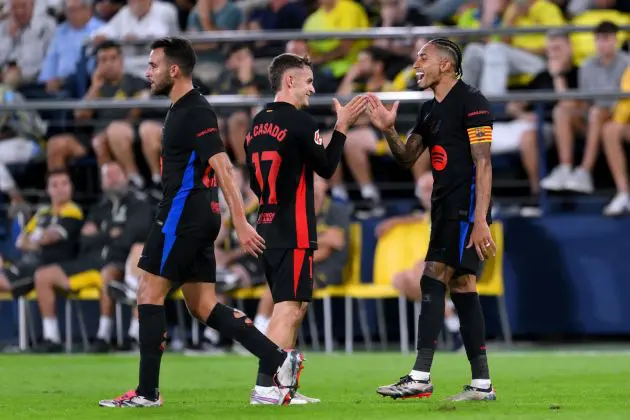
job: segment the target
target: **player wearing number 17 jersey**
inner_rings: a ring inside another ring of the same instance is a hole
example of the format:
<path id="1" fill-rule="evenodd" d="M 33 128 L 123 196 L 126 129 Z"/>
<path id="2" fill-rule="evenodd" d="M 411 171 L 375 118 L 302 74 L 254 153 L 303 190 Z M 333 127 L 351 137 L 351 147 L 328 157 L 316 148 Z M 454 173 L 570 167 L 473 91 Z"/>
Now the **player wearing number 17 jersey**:
<path id="1" fill-rule="evenodd" d="M 241 312 L 217 302 L 214 283 L 217 274 L 213 246 L 220 228 L 220 217 L 217 200 L 218 188 L 222 190 L 230 209 L 232 221 L 243 248 L 252 255 L 257 256 L 264 247 L 264 241 L 251 226 L 245 217 L 241 195 L 232 175 L 232 166 L 218 134 L 217 119 L 205 98 L 192 87 L 192 76 L 196 59 L 191 43 L 183 38 L 164 38 L 153 41 L 147 73 L 153 94 L 167 95 L 173 103 L 165 120 L 162 144 L 164 196 L 140 258 L 139 266 L 143 271 L 137 296 L 140 328 L 140 370 L 138 387 L 116 398 L 100 401 L 99 406 L 113 408 L 160 407 L 163 403 L 159 390 L 159 377 L 161 360 L 166 344 L 165 298 L 171 288 L 181 287 L 186 305 L 193 316 L 206 325 L 219 331 L 222 335 L 236 340 L 260 359 L 260 369 L 265 375 L 274 376 L 276 397 L 264 400 L 266 404 L 286 404 L 290 402 L 296 389 L 303 356 L 293 350 L 283 351 L 254 327 L 252 322 Z"/>
<path id="2" fill-rule="evenodd" d="M 253 120 L 251 129 L 246 138 L 246 150 L 251 187 L 260 200 L 257 230 L 265 240 L 266 248 L 261 257 L 261 262 L 273 296 L 274 307 L 267 334 L 270 339 L 282 348 L 294 348 L 297 333 L 308 304 L 312 300 L 313 280 L 313 254 L 317 248 L 316 219 L 314 205 L 313 174 L 317 174 L 325 178 L 331 177 L 341 159 L 347 130 L 364 110 L 366 103 L 365 97 L 357 96 L 343 108 L 338 101 L 333 100 L 337 116 L 337 122 L 329 144 L 325 148 L 316 123 L 311 116 L 299 109 L 308 105 L 310 95 L 314 93 L 312 69 L 308 58 L 290 54 L 282 54 L 274 59 L 269 69 L 270 84 L 276 94 L 275 101 L 267 105 Z M 260 376 L 250 401 L 254 404 L 267 397 L 271 384 L 270 380 Z M 294 401 L 315 402 L 319 401 L 296 394 Z"/>

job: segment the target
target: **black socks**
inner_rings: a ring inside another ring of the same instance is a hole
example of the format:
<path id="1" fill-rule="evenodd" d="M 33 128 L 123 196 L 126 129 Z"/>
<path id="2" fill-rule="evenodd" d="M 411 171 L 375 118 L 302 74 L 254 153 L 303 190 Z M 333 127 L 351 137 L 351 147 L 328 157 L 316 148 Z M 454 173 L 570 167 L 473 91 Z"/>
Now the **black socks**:
<path id="1" fill-rule="evenodd" d="M 485 331 L 485 322 L 479 298 L 478 293 L 451 293 L 451 299 L 458 313 L 461 327 L 460 330 L 468 358 L 471 365 L 472 379 L 489 379 L 489 368 L 486 354 Z"/>
<path id="2" fill-rule="evenodd" d="M 446 284 L 425 275 L 421 278 L 422 302 L 421 312 L 418 321 L 418 330 L 417 357 L 413 369 L 419 371 L 430 372 L 431 367 L 437 343 L 437 339 L 444 323 L 445 300 Z"/>
<path id="3" fill-rule="evenodd" d="M 215 329 L 228 338 L 233 339 L 241 343 L 246 349 L 259 358 L 259 381 L 261 374 L 269 378 L 262 378 L 262 382 L 266 383 L 271 381 L 278 368 L 284 361 L 286 357 L 286 353 L 270 340 L 255 327 L 250 319 L 243 313 L 220 303 L 217 303 L 207 320 L 206 325 Z M 264 385 L 261 382 L 256 384 L 263 386 L 271 386 L 274 384 Z"/>
<path id="4" fill-rule="evenodd" d="M 137 391 L 139 395 L 151 400 L 157 400 L 159 393 L 159 379 L 161 359 L 166 346 L 166 323 L 164 307 L 161 305 L 153 305 L 145 304 L 138 306 L 140 331 L 139 329 L 140 360 L 139 385 Z"/>

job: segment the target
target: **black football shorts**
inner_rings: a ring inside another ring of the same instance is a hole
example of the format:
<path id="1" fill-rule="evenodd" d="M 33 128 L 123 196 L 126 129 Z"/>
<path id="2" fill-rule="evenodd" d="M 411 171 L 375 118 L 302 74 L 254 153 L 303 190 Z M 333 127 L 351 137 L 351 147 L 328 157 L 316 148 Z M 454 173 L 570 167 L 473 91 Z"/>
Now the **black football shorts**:
<path id="1" fill-rule="evenodd" d="M 436 212 L 432 216 L 430 240 L 425 262 L 439 262 L 456 269 L 455 277 L 466 274 L 472 274 L 476 275 L 479 271 L 480 265 L 480 261 L 474 246 L 470 248 L 466 248 L 470 239 L 473 227 L 473 223 L 466 220 L 459 220 L 455 217 L 447 217 Z"/>
<path id="2" fill-rule="evenodd" d="M 271 291 L 274 303 L 286 301 L 308 302 L 312 301 L 313 291 L 313 249 L 266 249 L 260 258 L 263 270 Z"/>
<path id="3" fill-rule="evenodd" d="M 176 287 L 180 286 L 185 283 L 197 282 L 208 283 L 215 283 L 216 277 L 216 265 L 213 242 L 212 240 L 190 237 L 179 236 L 163 233 L 160 225 L 154 223 L 145 243 L 143 251 L 139 261 L 138 267 L 147 272 L 168 279 Z"/>

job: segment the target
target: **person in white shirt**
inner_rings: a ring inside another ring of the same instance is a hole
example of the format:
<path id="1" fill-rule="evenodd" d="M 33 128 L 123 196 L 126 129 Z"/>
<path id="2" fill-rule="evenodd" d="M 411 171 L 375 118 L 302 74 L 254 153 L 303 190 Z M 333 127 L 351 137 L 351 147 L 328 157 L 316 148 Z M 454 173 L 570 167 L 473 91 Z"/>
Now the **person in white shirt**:
<path id="1" fill-rule="evenodd" d="M 129 41 L 145 39 L 149 42 L 156 38 L 167 36 L 176 36 L 180 33 L 176 7 L 170 3 L 151 0 L 129 0 L 127 5 L 122 8 L 106 25 L 96 30 L 92 35 L 94 44 L 98 44 L 107 39 L 121 41 Z M 129 45 L 124 48 L 125 64 L 125 71 L 142 78 L 146 69 L 146 49 L 139 45 Z"/>

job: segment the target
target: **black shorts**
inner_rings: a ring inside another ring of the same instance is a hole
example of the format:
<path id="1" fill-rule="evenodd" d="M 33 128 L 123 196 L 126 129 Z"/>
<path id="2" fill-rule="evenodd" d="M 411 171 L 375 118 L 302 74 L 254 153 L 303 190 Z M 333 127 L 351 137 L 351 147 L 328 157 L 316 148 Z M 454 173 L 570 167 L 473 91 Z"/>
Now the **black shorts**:
<path id="1" fill-rule="evenodd" d="M 34 274 L 36 270 L 41 264 L 35 261 L 29 262 L 24 262 L 20 261 L 15 264 L 6 264 L 3 271 L 10 284 L 12 289 L 11 291 L 14 297 L 17 298 L 21 296 L 24 296 L 34 289 Z"/>
<path id="2" fill-rule="evenodd" d="M 86 255 L 74 260 L 58 263 L 68 278 L 75 275 L 81 273 L 94 270 L 97 271 L 101 271 L 109 262 L 95 255 Z M 122 268 L 124 268 L 124 262 L 122 262 Z"/>
<path id="3" fill-rule="evenodd" d="M 213 240 L 164 234 L 161 230 L 161 226 L 154 223 L 144 245 L 143 251 L 139 261 L 138 267 L 147 272 L 168 279 L 176 287 L 189 282 L 216 283 L 216 264 L 214 251 Z"/>
<path id="4" fill-rule="evenodd" d="M 466 248 L 472 232 L 473 223 L 471 222 L 433 216 L 431 227 L 430 241 L 425 261 L 430 262 L 439 262 L 456 269 L 455 277 L 466 274 L 477 274 L 480 266 L 480 261 L 474 246 L 470 248 Z"/>
<path id="5" fill-rule="evenodd" d="M 271 290 L 274 303 L 286 301 L 311 302 L 313 293 L 313 249 L 266 249 L 260 257 L 264 273 Z"/>

